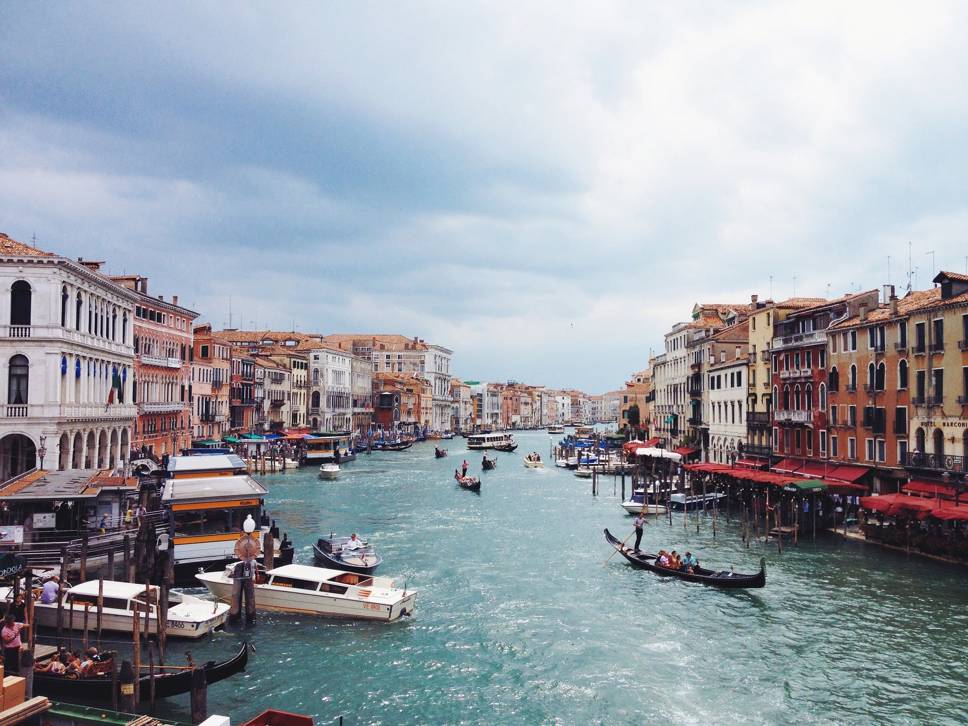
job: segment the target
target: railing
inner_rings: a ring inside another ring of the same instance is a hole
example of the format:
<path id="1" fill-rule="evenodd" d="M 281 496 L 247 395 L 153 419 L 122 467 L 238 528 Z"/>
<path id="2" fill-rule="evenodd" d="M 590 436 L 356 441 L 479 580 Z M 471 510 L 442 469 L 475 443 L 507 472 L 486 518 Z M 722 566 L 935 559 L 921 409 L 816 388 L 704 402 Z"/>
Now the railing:
<path id="1" fill-rule="evenodd" d="M 67 419 L 100 418 L 109 413 L 115 417 L 129 417 L 134 418 L 137 414 L 137 407 L 133 404 L 114 404 L 107 406 L 102 403 L 86 403 L 82 404 L 68 404 L 60 406 L 60 416 Z"/>
<path id="2" fill-rule="evenodd" d="M 852 393 L 857 391 L 857 387 L 856 383 L 853 384 L 849 383 L 845 386 L 845 391 L 851 393 Z"/>
<path id="3" fill-rule="evenodd" d="M 930 349 L 931 353 L 944 353 L 944 342 L 932 342 Z"/>
<path id="4" fill-rule="evenodd" d="M 885 352 L 885 345 L 882 343 L 876 343 L 873 348 L 874 354 L 881 354 Z"/>
<path id="5" fill-rule="evenodd" d="M 28 404 L 12 404 L 5 407 L 5 418 L 26 418 L 28 415 Z"/>
<path id="6" fill-rule="evenodd" d="M 702 426 L 702 419 L 693 417 L 688 419 L 687 420 L 688 425 L 693 426 Z"/>
<path id="7" fill-rule="evenodd" d="M 216 420 L 216 414 L 209 412 L 204 412 L 198 415 L 198 419 L 200 422 L 207 423 L 214 423 Z"/>
<path id="8" fill-rule="evenodd" d="M 906 342 L 902 343 L 899 342 L 894 344 L 895 350 L 900 353 L 905 354 L 908 352 L 908 345 Z"/>
<path id="9" fill-rule="evenodd" d="M 924 355 L 926 352 L 926 348 L 923 343 L 915 345 L 912 350 L 915 355 Z"/>
<path id="10" fill-rule="evenodd" d="M 143 364 L 164 367 L 168 367 L 168 358 L 166 357 L 143 354 L 139 354 L 138 358 Z"/>
<path id="11" fill-rule="evenodd" d="M 811 345 L 826 342 L 826 335 L 825 331 L 815 331 L 807 333 L 800 333 L 773 339 L 771 351 L 803 345 Z"/>
<path id="12" fill-rule="evenodd" d="M 771 421 L 771 416 L 770 412 L 748 412 L 746 416 L 747 424 L 750 425 L 769 425 Z"/>
<path id="13" fill-rule="evenodd" d="M 310 407 L 309 410 L 309 414 L 312 415 L 318 415 L 322 412 L 320 407 Z"/>
<path id="14" fill-rule="evenodd" d="M 772 457 L 772 447 L 764 445 L 742 444 L 742 453 L 745 455 L 768 457 Z"/>
<path id="15" fill-rule="evenodd" d="M 7 337 L 14 338 L 31 338 L 31 326 L 27 325 L 9 325 L 7 328 Z"/>
<path id="16" fill-rule="evenodd" d="M 926 397 L 922 395 L 917 397 L 917 395 L 911 397 L 910 401 L 912 405 L 921 406 L 926 405 Z"/>
<path id="17" fill-rule="evenodd" d="M 968 405 L 968 395 L 957 396 L 957 403 L 961 405 Z"/>
<path id="18" fill-rule="evenodd" d="M 142 402 L 138 404 L 141 413 L 159 413 L 178 412 L 183 410 L 186 405 L 184 402 Z"/>
<path id="19" fill-rule="evenodd" d="M 284 383 L 286 378 L 285 374 L 277 373 L 270 373 L 269 377 L 270 383 L 280 384 Z"/>
<path id="20" fill-rule="evenodd" d="M 943 405 L 943 395 L 934 394 L 936 395 L 929 396 L 927 401 L 928 405 L 935 406 L 939 406 Z"/>
<path id="21" fill-rule="evenodd" d="M 213 378 L 210 385 L 212 389 L 218 389 L 222 387 L 225 383 L 222 378 Z"/>
<path id="22" fill-rule="evenodd" d="M 905 465 L 914 468 L 931 469 L 941 471 L 945 471 L 961 473 L 965 471 L 966 458 L 962 456 L 916 452 L 907 452 L 905 459 Z"/>
<path id="23" fill-rule="evenodd" d="M 768 349 L 760 352 L 760 358 L 762 362 L 770 362 L 771 360 L 772 351 Z"/>
<path id="24" fill-rule="evenodd" d="M 795 410 L 778 410 L 774 412 L 774 420 L 779 421 L 797 423 L 811 423 L 811 411 Z"/>

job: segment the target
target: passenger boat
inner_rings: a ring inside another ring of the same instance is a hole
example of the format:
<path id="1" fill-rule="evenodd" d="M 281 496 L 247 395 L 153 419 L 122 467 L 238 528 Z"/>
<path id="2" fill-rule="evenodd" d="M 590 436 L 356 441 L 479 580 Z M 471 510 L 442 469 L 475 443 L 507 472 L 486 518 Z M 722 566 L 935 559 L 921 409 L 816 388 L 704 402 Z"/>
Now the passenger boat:
<path id="1" fill-rule="evenodd" d="M 672 507 L 677 510 L 692 510 L 698 508 L 702 508 L 704 504 L 714 505 L 721 499 L 725 498 L 726 494 L 718 492 L 710 492 L 705 495 L 700 494 L 688 495 L 682 491 L 671 495 L 670 499 Z"/>
<path id="2" fill-rule="evenodd" d="M 263 505 L 268 491 L 247 473 L 244 461 L 234 453 L 170 457 L 161 495 L 161 503 L 171 523 L 174 541 L 175 573 L 176 584 L 194 583 L 194 573 L 203 568 L 223 564 L 236 559 L 234 548 L 242 532 L 242 525 L 248 515 L 256 522 L 264 522 L 259 533 L 261 540 L 270 529 L 268 515 Z M 294 551 L 292 543 L 287 539 L 279 540 L 275 529 L 275 561 L 284 564 L 292 561 Z M 168 549 L 168 534 L 161 534 L 157 544 L 160 552 Z"/>
<path id="3" fill-rule="evenodd" d="M 43 696 L 63 702 L 95 705 L 106 708 L 112 705 L 112 690 L 117 686 L 112 677 L 113 668 L 109 660 L 98 664 L 96 675 L 79 678 L 68 677 L 35 670 L 33 674 L 33 692 L 35 696 Z M 154 694 L 156 698 L 165 698 L 190 692 L 192 683 L 192 669 L 186 668 L 171 672 L 158 671 L 153 677 Z M 245 670 L 250 646 L 245 642 L 235 656 L 223 662 L 209 661 L 200 667 L 205 670 L 206 682 L 210 685 Z M 152 691 L 152 678 L 149 673 L 139 677 L 140 701 L 150 701 Z"/>
<path id="4" fill-rule="evenodd" d="M 390 622 L 414 613 L 416 591 L 397 588 L 392 578 L 367 576 L 347 571 L 294 564 L 289 564 L 266 571 L 261 569 L 254 590 L 257 609 L 281 612 Z M 220 571 L 197 573 L 197 577 L 218 600 L 229 602 L 232 595 L 233 580 L 230 576 L 234 563 Z"/>
<path id="5" fill-rule="evenodd" d="M 149 585 L 147 597 L 145 585 L 111 580 L 103 580 L 102 629 L 114 632 L 132 633 L 132 616 L 137 613 L 143 628 L 146 603 L 148 608 L 148 630 L 152 633 L 157 632 L 158 587 Z M 193 639 L 202 638 L 224 624 L 229 612 L 228 605 L 218 604 L 172 590 L 169 594 L 169 605 L 167 613 L 167 632 L 169 636 Z M 74 586 L 62 593 L 62 625 L 77 631 L 96 628 L 96 615 L 98 599 L 99 581 L 91 580 Z M 57 628 L 57 603 L 44 604 L 38 600 L 34 604 L 35 616 L 38 626 Z M 0 588 L 0 602 L 10 595 L 9 588 Z M 85 608 L 89 612 L 85 619 Z"/>
<path id="6" fill-rule="evenodd" d="M 341 463 L 355 459 L 355 450 L 352 444 L 352 434 L 348 432 L 321 432 L 308 434 L 302 440 L 304 448 L 301 460 L 304 465 L 310 465 L 331 462 Z"/>
<path id="7" fill-rule="evenodd" d="M 444 458 L 448 455 L 448 451 L 439 447 L 435 447 L 435 458 L 439 459 Z"/>
<path id="8" fill-rule="evenodd" d="M 341 472 L 340 466 L 335 463 L 325 463 L 320 466 L 318 477 L 321 479 L 328 480 L 334 480 L 338 478 Z"/>
<path id="9" fill-rule="evenodd" d="M 344 545 L 351 539 L 347 537 L 332 537 L 326 538 L 319 538 L 313 546 L 315 561 L 325 567 L 368 575 L 372 575 L 383 560 L 366 541 L 362 540 L 363 548 L 355 550 L 344 550 Z"/>
<path id="10" fill-rule="evenodd" d="M 468 477 L 457 477 L 457 483 L 461 488 L 473 491 L 480 491 L 481 485 L 480 479 L 473 477 Z"/>
<path id="11" fill-rule="evenodd" d="M 548 433 L 553 435 L 554 434 L 564 434 L 565 430 L 563 426 L 548 426 Z"/>
<path id="12" fill-rule="evenodd" d="M 497 433 L 491 433 L 475 434 L 468 437 L 467 442 L 468 449 L 475 450 L 497 449 L 502 451 L 501 447 L 513 446 L 516 447 L 512 435 L 506 432 L 501 432 Z"/>
<path id="13" fill-rule="evenodd" d="M 675 570 L 656 564 L 657 555 L 640 552 L 636 553 L 632 548 L 624 545 L 606 529 L 604 531 L 607 542 L 626 559 L 629 563 L 638 568 L 648 570 L 658 575 L 673 577 L 691 582 L 704 584 L 722 588 L 760 588 L 765 586 L 765 558 L 760 559 L 760 571 L 755 574 L 742 574 L 729 571 L 716 571 L 695 567 L 693 573 Z"/>
<path id="14" fill-rule="evenodd" d="M 482 470 L 486 471 L 495 469 L 497 465 L 497 460 L 489 458 L 485 455 L 482 460 Z"/>

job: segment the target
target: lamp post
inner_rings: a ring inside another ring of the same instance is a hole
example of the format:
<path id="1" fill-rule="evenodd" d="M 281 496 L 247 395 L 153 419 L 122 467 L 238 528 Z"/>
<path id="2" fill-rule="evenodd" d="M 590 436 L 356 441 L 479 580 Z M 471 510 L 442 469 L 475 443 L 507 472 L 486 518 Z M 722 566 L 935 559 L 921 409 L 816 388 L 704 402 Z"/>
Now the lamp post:
<path id="1" fill-rule="evenodd" d="M 39 438 L 39 447 L 37 453 L 40 459 L 40 469 L 44 469 L 44 460 L 47 453 L 46 444 L 47 437 L 45 434 L 41 434 Z"/>
<path id="2" fill-rule="evenodd" d="M 731 468 L 735 468 L 735 464 L 738 457 L 738 450 L 731 441 L 726 448 L 726 456 L 727 460 L 730 464 Z"/>

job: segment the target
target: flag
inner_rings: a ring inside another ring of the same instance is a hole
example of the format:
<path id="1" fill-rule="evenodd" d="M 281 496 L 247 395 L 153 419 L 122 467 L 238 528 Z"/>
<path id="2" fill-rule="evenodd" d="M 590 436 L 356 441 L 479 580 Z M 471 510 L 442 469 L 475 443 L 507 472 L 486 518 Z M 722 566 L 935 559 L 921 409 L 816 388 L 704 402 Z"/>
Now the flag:
<path id="1" fill-rule="evenodd" d="M 114 368 L 112 374 L 112 380 L 106 404 L 106 410 L 111 404 L 115 403 L 116 398 L 120 400 L 122 392 L 122 384 L 121 379 L 117 371 L 117 368 Z"/>

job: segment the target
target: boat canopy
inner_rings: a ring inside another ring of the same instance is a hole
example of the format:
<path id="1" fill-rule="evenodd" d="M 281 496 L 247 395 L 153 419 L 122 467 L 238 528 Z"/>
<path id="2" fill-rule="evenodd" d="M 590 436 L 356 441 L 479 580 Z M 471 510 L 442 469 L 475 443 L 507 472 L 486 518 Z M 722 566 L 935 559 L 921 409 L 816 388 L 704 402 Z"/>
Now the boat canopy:
<path id="1" fill-rule="evenodd" d="M 171 479 L 166 481 L 162 495 L 162 502 L 169 504 L 179 502 L 224 500 L 233 500 L 243 498 L 262 498 L 267 494 L 267 490 L 249 475 L 237 475 L 184 479 Z"/>
<path id="2" fill-rule="evenodd" d="M 324 582 L 328 581 L 334 577 L 347 574 L 341 570 L 314 567 L 306 565 L 294 564 L 288 564 L 266 572 L 267 575 L 284 577 L 313 582 Z"/>
<path id="3" fill-rule="evenodd" d="M 144 595 L 146 588 L 145 584 L 123 582 L 119 581 L 103 580 L 103 594 L 105 598 L 133 599 Z M 91 580 L 74 586 L 67 591 L 72 594 L 97 597 L 99 593 L 99 580 Z M 149 591 L 153 594 L 158 588 L 153 585 L 148 587 Z"/>
<path id="4" fill-rule="evenodd" d="M 174 473 L 209 471 L 246 470 L 246 463 L 237 454 L 212 454 L 201 456 L 173 456 L 169 458 L 168 471 Z"/>
<path id="5" fill-rule="evenodd" d="M 648 447 L 635 449 L 635 456 L 644 456 L 656 458 L 663 458 L 675 461 L 679 461 L 682 459 L 682 455 L 675 452 L 671 452 L 665 449 Z"/>

